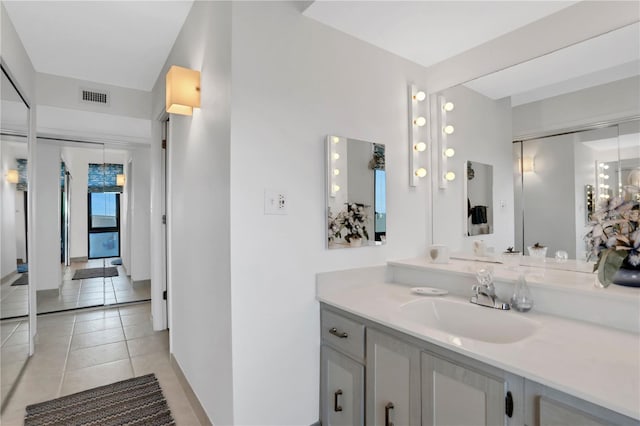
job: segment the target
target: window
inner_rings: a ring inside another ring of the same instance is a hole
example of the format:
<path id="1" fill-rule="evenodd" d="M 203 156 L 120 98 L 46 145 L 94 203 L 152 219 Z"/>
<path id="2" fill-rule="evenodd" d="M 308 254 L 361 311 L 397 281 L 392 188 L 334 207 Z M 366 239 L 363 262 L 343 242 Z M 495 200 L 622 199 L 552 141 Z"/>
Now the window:
<path id="1" fill-rule="evenodd" d="M 89 259 L 97 258 L 116 257 L 120 256 L 120 247 L 119 242 L 120 231 L 119 198 L 120 194 L 111 192 L 90 192 L 88 195 L 88 209 L 89 221 L 88 225 L 89 235 Z"/>

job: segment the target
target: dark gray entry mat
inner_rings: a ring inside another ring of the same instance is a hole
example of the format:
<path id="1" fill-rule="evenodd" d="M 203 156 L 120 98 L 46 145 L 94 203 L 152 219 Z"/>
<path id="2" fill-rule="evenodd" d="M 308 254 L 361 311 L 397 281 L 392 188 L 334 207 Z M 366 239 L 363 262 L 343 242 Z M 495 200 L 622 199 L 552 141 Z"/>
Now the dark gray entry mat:
<path id="1" fill-rule="evenodd" d="M 13 286 L 27 285 L 29 284 L 28 275 L 28 273 L 24 273 L 15 281 L 10 285 Z"/>
<path id="2" fill-rule="evenodd" d="M 95 278 L 104 277 L 108 277 L 119 276 L 118 271 L 116 267 L 107 267 L 105 268 L 92 268 L 82 269 L 76 270 L 74 275 L 72 279 L 74 280 Z"/>

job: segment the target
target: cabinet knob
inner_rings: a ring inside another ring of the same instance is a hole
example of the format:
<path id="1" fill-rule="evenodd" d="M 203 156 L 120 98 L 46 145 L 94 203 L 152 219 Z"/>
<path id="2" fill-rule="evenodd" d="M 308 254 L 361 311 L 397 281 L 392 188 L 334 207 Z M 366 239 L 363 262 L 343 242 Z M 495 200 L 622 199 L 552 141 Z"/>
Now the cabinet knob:
<path id="1" fill-rule="evenodd" d="M 343 394 L 343 390 L 339 389 L 334 393 L 334 410 L 335 412 L 339 412 L 343 411 L 342 406 L 341 407 L 338 403 L 338 400 L 339 396 Z"/>
<path id="2" fill-rule="evenodd" d="M 390 421 L 390 411 L 394 409 L 394 405 L 392 402 L 388 402 L 385 407 L 385 426 L 394 426 L 394 423 Z"/>
<path id="3" fill-rule="evenodd" d="M 329 333 L 340 338 L 348 338 L 348 334 L 345 332 L 339 332 L 336 327 L 334 327 L 329 330 Z"/>

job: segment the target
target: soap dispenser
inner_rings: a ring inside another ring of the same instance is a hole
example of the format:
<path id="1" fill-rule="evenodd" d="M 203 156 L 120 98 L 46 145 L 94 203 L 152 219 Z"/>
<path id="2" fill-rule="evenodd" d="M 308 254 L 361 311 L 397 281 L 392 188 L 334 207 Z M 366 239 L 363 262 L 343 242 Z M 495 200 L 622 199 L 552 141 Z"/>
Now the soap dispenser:
<path id="1" fill-rule="evenodd" d="M 530 291 L 527 285 L 524 273 L 520 273 L 517 280 L 515 285 L 514 292 L 510 300 L 511 307 L 516 310 L 520 312 L 526 312 L 530 310 L 533 306 L 533 299 Z"/>

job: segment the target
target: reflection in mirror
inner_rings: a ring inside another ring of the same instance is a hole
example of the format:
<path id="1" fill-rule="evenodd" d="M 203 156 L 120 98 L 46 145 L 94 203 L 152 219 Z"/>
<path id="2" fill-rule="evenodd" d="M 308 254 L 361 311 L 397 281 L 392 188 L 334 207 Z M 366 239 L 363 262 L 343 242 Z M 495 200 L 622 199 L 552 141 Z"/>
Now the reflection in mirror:
<path id="1" fill-rule="evenodd" d="M 0 404 L 4 406 L 29 356 L 29 299 L 27 228 L 27 166 L 28 150 L 27 146 L 29 122 L 29 108 L 22 98 L 10 77 L 9 73 L 2 64 L 1 76 L 0 155 L 0 227 L 1 243 L 0 280 L 0 331 L 1 340 L 0 353 L 0 377 L 1 381 Z"/>
<path id="2" fill-rule="evenodd" d="M 456 111 L 461 115 L 465 106 L 474 109 L 458 121 L 470 127 L 456 126 L 456 132 L 468 130 L 470 136 L 455 147 L 458 153 L 469 158 L 479 157 L 478 152 L 473 152 L 481 139 L 483 151 L 493 150 L 491 159 L 496 177 L 506 168 L 512 172 L 514 192 L 512 245 L 527 254 L 526 247 L 537 243 L 548 246 L 546 266 L 591 272 L 593 266 L 585 262 L 585 223 L 604 195 L 613 196 L 639 173 L 633 171 L 639 166 L 640 146 L 638 123 L 640 109 L 640 23 L 636 23 L 446 90 L 457 90 Z M 441 207 L 445 195 L 435 194 L 434 211 L 434 239 L 470 253 L 470 247 L 460 247 L 447 220 L 451 214 L 449 206 Z M 501 185 L 496 185 L 495 195 L 498 207 L 493 213 L 498 216 L 512 207 L 499 193 Z M 494 129 L 508 129 L 513 147 L 489 136 Z M 483 124 L 499 115 L 492 111 L 507 103 L 509 113 L 499 120 L 492 121 L 490 127 Z M 568 252 L 571 261 L 556 265 L 555 254 L 560 250 Z M 596 159 L 608 167 L 609 173 L 596 172 Z M 500 234 L 499 226 L 505 221 L 503 217 L 494 222 L 496 236 Z M 495 253 L 503 252 L 508 246 L 497 243 Z M 470 124 L 473 117 L 482 117 L 481 121 Z M 509 153 L 507 157 L 498 158 L 499 152 Z M 448 232 L 440 231 L 448 226 Z"/>
<path id="3" fill-rule="evenodd" d="M 493 233 L 493 166 L 476 162 L 466 161 L 466 177 L 465 181 L 467 198 L 466 203 L 466 207 L 468 211 L 467 218 L 467 235 L 470 236 Z"/>
<path id="4" fill-rule="evenodd" d="M 369 245 L 380 245 L 386 243 L 386 190 L 385 145 L 335 136 L 329 136 L 326 143 L 327 165 L 326 169 L 327 179 L 327 240 L 329 249 L 338 248 L 357 247 Z"/>
<path id="5" fill-rule="evenodd" d="M 621 195 L 632 196 L 623 191 L 624 185 L 631 185 L 640 168 L 640 121 L 634 120 L 607 127 L 527 140 L 514 144 L 514 161 L 520 165 L 521 174 L 517 177 L 523 184 L 516 211 L 522 211 L 522 220 L 516 230 L 516 246 L 521 250 L 538 242 L 548 247 L 547 256 L 552 258 L 558 250 L 566 251 L 571 259 L 586 260 L 588 255 L 584 239 L 586 223 L 589 219 L 589 212 L 593 212 L 602 202 Z M 549 218 L 562 218 L 562 220 L 549 220 Z"/>

